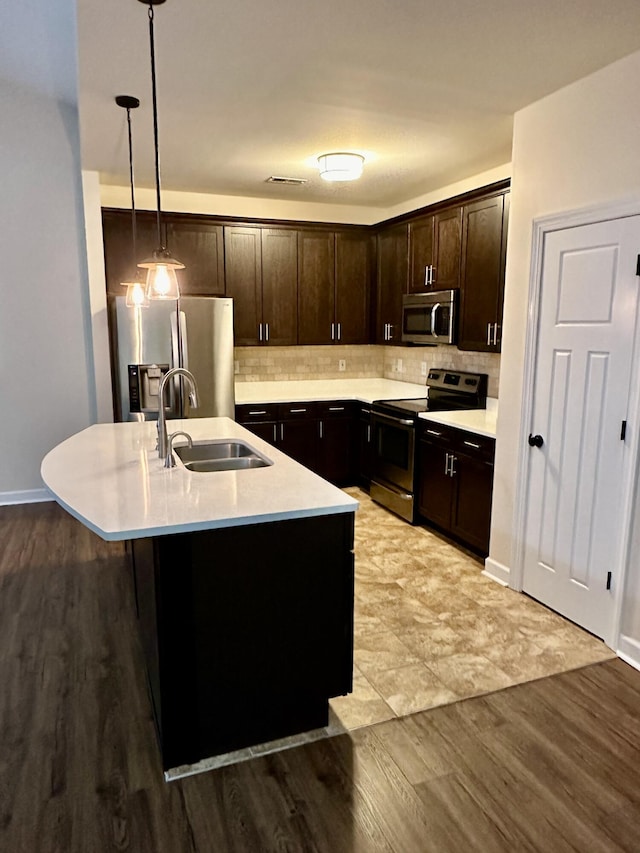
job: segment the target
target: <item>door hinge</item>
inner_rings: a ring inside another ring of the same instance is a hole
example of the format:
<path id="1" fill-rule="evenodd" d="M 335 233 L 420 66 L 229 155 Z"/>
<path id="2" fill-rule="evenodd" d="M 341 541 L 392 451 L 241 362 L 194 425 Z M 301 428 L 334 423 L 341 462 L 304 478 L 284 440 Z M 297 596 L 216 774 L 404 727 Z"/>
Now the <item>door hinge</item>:
<path id="1" fill-rule="evenodd" d="M 636 276 L 640 276 L 640 255 L 637 256 Z"/>
<path id="2" fill-rule="evenodd" d="M 625 440 L 626 434 L 627 421 L 623 419 L 621 427 L 620 440 L 623 441 Z"/>
<path id="3" fill-rule="evenodd" d="M 606 590 L 610 590 L 611 588 L 612 578 L 612 574 L 610 570 L 607 574 Z"/>

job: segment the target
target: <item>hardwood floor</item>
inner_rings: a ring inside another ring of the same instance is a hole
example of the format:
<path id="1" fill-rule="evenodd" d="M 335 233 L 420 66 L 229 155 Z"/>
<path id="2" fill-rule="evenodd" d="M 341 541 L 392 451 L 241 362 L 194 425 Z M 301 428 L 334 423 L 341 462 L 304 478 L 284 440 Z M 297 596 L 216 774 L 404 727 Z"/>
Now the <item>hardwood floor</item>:
<path id="1" fill-rule="evenodd" d="M 390 851 L 405 853 L 477 851 L 574 851 L 604 853 L 640 850 L 640 674 L 620 661 L 610 661 L 398 719 L 169 784 L 163 781 L 147 697 L 124 550 L 121 545 L 104 543 L 52 503 L 0 509 L 0 850 L 9 853 L 103 853 L 114 850 L 141 853 L 308 851 L 339 853 Z"/>

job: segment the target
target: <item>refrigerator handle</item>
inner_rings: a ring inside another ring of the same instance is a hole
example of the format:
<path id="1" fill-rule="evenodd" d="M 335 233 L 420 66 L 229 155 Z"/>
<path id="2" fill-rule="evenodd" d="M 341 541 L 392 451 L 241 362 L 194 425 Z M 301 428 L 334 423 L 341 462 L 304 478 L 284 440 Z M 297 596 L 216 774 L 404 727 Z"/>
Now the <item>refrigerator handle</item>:
<path id="1" fill-rule="evenodd" d="M 171 313 L 170 318 L 171 345 L 170 366 L 171 369 L 181 366 L 180 359 L 177 316 L 177 313 Z"/>
<path id="2" fill-rule="evenodd" d="M 180 327 L 180 344 L 181 366 L 189 370 L 189 353 L 188 346 L 187 325 L 185 311 L 179 311 Z"/>

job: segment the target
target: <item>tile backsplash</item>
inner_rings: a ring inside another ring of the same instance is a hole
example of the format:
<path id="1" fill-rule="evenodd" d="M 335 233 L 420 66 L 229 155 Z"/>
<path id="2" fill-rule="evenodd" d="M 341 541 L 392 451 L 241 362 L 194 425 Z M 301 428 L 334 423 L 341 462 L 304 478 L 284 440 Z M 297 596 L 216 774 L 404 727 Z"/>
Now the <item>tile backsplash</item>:
<path id="1" fill-rule="evenodd" d="M 372 345 L 347 346 L 239 347 L 235 347 L 236 382 L 304 379 L 371 378 L 380 377 L 421 384 L 426 383 L 426 374 L 431 367 L 441 367 L 487 373 L 489 377 L 488 392 L 491 397 L 498 397 L 500 362 L 500 355 L 491 353 L 463 352 L 452 346 L 424 347 L 396 347 Z M 339 368 L 344 361 L 344 370 Z M 399 369 L 398 360 L 402 363 Z"/>

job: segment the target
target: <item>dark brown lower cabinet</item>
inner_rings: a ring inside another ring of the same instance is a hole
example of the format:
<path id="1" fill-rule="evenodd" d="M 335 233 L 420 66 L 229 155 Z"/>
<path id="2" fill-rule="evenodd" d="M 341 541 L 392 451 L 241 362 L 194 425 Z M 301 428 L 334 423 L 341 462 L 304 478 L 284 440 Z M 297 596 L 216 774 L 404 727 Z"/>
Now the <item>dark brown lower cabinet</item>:
<path id="1" fill-rule="evenodd" d="M 354 573 L 353 550 L 353 512 L 132 540 L 132 550 L 138 618 L 154 715 L 164 769 L 197 762 L 201 759 L 324 726 L 328 724 L 328 699 L 352 690 Z"/>
<path id="2" fill-rule="evenodd" d="M 236 405 L 236 420 L 242 425 L 316 473 L 338 486 L 354 485 L 358 480 L 357 453 L 358 404 L 348 401 L 312 402 L 305 401 L 282 404 L 267 404 L 258 406 Z"/>
<path id="3" fill-rule="evenodd" d="M 420 515 L 425 519 L 483 556 L 488 555 L 493 481 L 494 439 L 436 424 L 420 425 L 418 488 L 418 506 Z"/>

